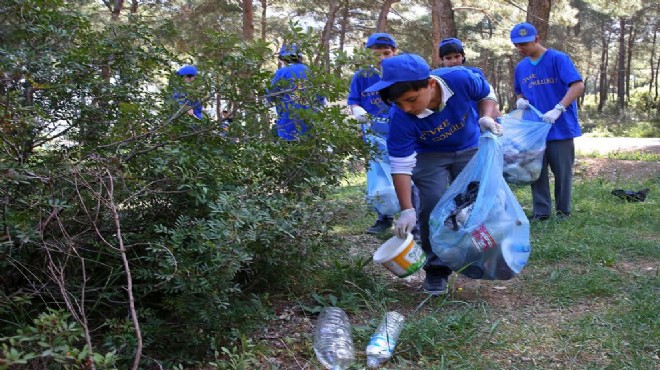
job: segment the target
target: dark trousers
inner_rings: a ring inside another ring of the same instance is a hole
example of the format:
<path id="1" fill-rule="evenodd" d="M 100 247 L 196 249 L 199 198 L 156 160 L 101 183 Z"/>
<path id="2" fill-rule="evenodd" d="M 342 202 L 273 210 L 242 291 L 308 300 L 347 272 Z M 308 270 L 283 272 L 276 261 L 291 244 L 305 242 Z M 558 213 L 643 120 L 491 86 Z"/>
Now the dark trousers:
<path id="1" fill-rule="evenodd" d="M 557 213 L 570 214 L 571 208 L 571 200 L 573 169 L 575 157 L 575 149 L 573 139 L 547 141 L 543 162 L 543 167 L 539 179 L 531 184 L 533 203 L 533 216 L 550 216 L 552 211 L 548 167 L 549 167 L 555 178 L 555 208 Z"/>
<path id="2" fill-rule="evenodd" d="M 429 234 L 429 218 L 431 213 L 451 182 L 456 178 L 476 152 L 477 147 L 457 152 L 438 152 L 418 154 L 415 168 L 413 170 L 412 178 L 419 191 L 420 206 L 418 211 L 422 248 L 428 257 L 424 269 L 428 272 L 432 271 L 439 274 L 450 275 L 452 270 L 444 264 L 432 250 Z"/>

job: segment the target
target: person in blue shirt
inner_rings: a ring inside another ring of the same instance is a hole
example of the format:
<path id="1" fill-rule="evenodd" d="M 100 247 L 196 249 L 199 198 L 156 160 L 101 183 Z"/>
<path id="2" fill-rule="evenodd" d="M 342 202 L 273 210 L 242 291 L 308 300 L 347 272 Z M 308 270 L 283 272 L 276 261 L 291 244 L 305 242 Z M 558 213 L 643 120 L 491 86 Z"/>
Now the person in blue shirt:
<path id="1" fill-rule="evenodd" d="M 411 179 L 419 189 L 420 203 L 419 209 L 422 247 L 427 256 L 427 262 L 424 268 L 427 273 L 422 287 L 431 295 L 444 294 L 447 290 L 447 280 L 452 271 L 433 253 L 429 237 L 429 216 L 450 183 L 454 180 L 476 152 L 481 130 L 488 130 L 500 136 L 503 128 L 495 122 L 496 99 L 486 79 L 462 67 L 442 68 L 431 71 L 426 61 L 418 55 L 403 54 L 382 61 L 382 76 L 380 81 L 368 88 L 366 92 L 378 91 L 385 104 L 394 104 L 390 110 L 390 130 L 387 143 L 395 188 L 402 211 L 395 225 L 396 236 L 405 237 L 417 224 L 417 213 L 411 201 Z M 473 103 L 478 103 L 479 112 L 475 111 Z"/>
<path id="2" fill-rule="evenodd" d="M 181 91 L 180 88 L 175 88 L 173 97 L 179 105 L 189 107 L 191 108 L 185 112 L 196 119 L 200 119 L 203 117 L 201 101 L 189 99 L 186 93 Z M 176 73 L 182 80 L 182 85 L 187 84 L 191 84 L 196 78 L 198 74 L 197 68 L 193 65 L 183 65 Z"/>
<path id="3" fill-rule="evenodd" d="M 579 73 L 568 55 L 559 51 L 546 48 L 540 44 L 537 30 L 532 24 L 524 22 L 513 26 L 510 36 L 511 40 L 524 59 L 516 66 L 514 76 L 514 86 L 518 99 L 516 104 L 518 109 L 527 109 L 530 104 L 545 113 L 542 120 L 553 125 L 547 136 L 542 170 L 539 179 L 531 184 L 533 203 L 532 220 L 546 220 L 550 218 L 552 208 L 548 172 L 548 165 L 555 176 L 555 208 L 558 219 L 570 217 L 573 168 L 575 156 L 574 138 L 582 135 L 577 115 L 576 99 L 583 93 L 585 86 Z"/>
<path id="4" fill-rule="evenodd" d="M 397 54 L 397 44 L 393 37 L 386 33 L 374 33 L 368 37 L 365 47 L 371 50 L 378 61 L 378 65 L 360 69 L 354 73 L 351 82 L 347 102 L 353 116 L 361 125 L 363 137 L 367 142 L 366 135 L 371 134 L 387 140 L 389 129 L 389 106 L 384 104 L 377 92 L 365 93 L 366 89 L 380 80 L 380 62 Z M 375 208 L 378 217 L 374 225 L 368 228 L 367 233 L 372 234 L 379 234 L 392 228 L 394 215 L 383 214 Z M 387 161 L 386 148 L 379 148 L 383 152 L 381 160 Z M 418 230 L 414 230 L 413 234 L 418 238 Z"/>
<path id="5" fill-rule="evenodd" d="M 309 68 L 304 64 L 302 55 L 295 44 L 285 45 L 281 47 L 278 56 L 279 59 L 284 65 L 277 70 L 271 81 L 271 87 L 268 92 L 270 102 L 275 103 L 277 114 L 277 118 L 275 126 L 277 134 L 279 137 L 287 141 L 294 141 L 299 140 L 305 136 L 311 128 L 311 124 L 305 121 L 301 118 L 299 113 L 303 110 L 310 109 L 310 103 L 305 101 L 305 82 L 308 78 Z M 323 105 L 323 97 L 316 97 L 314 104 Z"/>

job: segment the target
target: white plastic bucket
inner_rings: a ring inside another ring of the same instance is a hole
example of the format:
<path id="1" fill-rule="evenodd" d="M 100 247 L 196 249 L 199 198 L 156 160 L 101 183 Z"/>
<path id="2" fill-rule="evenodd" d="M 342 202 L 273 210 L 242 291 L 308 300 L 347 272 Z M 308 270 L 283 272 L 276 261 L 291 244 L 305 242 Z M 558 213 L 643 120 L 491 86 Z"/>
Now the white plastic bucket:
<path id="1" fill-rule="evenodd" d="M 422 249 L 413 238 L 412 234 L 408 234 L 406 238 L 402 239 L 395 236 L 389 239 L 376 250 L 373 257 L 374 263 L 381 264 L 397 276 L 402 278 L 410 275 L 418 271 L 426 263 L 426 255 Z"/>

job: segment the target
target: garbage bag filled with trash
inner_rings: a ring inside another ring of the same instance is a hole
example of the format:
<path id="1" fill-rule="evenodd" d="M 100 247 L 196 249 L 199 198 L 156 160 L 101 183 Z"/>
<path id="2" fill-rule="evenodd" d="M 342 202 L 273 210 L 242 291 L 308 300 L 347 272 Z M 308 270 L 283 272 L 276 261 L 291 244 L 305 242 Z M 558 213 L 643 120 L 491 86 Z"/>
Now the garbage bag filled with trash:
<path id="1" fill-rule="evenodd" d="M 446 191 L 432 212 L 429 221 L 431 245 L 434 253 L 453 270 L 475 279 L 502 280 L 510 279 L 520 272 L 526 264 L 531 250 L 530 241 L 529 222 L 516 198 L 502 176 L 503 162 L 502 147 L 497 137 L 489 133 L 485 133 L 480 137 L 478 151 Z"/>
<path id="2" fill-rule="evenodd" d="M 543 157 L 546 145 L 546 138 L 552 124 L 543 122 L 541 113 L 531 105 L 528 109 L 523 110 L 517 109 L 502 117 L 501 122 L 504 132 L 500 140 L 502 144 L 504 159 L 504 168 L 503 173 L 507 183 L 519 185 L 531 184 L 539 178 L 543 164 Z"/>
<path id="3" fill-rule="evenodd" d="M 382 154 L 369 162 L 369 168 L 367 174 L 367 190 L 366 199 L 367 203 L 376 208 L 381 214 L 388 215 L 393 215 L 401 210 L 394 186 L 391 174 L 391 170 L 385 139 L 372 135 L 368 135 L 367 140 Z"/>

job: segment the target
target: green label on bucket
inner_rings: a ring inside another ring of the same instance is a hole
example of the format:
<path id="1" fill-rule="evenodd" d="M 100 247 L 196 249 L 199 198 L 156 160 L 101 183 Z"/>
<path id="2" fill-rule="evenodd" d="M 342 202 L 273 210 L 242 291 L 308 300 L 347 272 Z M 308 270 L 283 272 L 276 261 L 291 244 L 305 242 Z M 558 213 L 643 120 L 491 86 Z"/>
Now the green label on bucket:
<path id="1" fill-rule="evenodd" d="M 406 269 L 406 273 L 399 277 L 406 277 L 416 272 L 425 264 L 426 260 L 426 255 L 421 248 L 412 248 L 406 256 L 407 261 L 415 261 Z"/>

